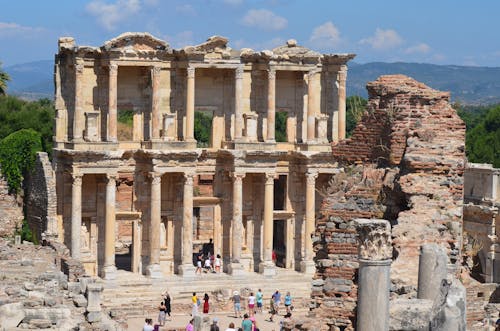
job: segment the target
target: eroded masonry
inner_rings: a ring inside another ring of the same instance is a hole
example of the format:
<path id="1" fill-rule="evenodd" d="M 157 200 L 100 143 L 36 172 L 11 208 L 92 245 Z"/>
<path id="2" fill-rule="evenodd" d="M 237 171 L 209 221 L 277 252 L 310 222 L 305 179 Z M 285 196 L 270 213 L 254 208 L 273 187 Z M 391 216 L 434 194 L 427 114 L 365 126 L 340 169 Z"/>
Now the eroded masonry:
<path id="1" fill-rule="evenodd" d="M 228 40 L 222 37 L 211 37 L 205 43 L 174 50 L 165 42 L 145 33 L 125 33 L 99 47 L 77 46 L 72 38 L 60 38 L 55 68 L 56 106 L 57 111 L 54 156 L 57 199 L 57 218 L 51 226 L 70 248 L 72 256 L 82 261 L 88 274 L 113 279 L 117 267 L 155 277 L 176 273 L 189 276 L 194 273 L 193 257 L 213 239 L 213 254 L 222 254 L 224 271 L 233 274 L 252 271 L 272 275 L 280 267 L 311 273 L 315 271 L 311 234 L 315 231 L 315 216 L 322 198 L 317 192 L 338 169 L 330 145 L 345 137 L 345 89 L 347 64 L 354 54 L 320 54 L 300 46 L 293 40 L 271 51 L 233 50 L 227 46 Z M 196 140 L 195 117 L 209 118 L 209 140 L 203 145 Z M 278 121 L 283 128 L 279 140 L 276 129 Z"/>

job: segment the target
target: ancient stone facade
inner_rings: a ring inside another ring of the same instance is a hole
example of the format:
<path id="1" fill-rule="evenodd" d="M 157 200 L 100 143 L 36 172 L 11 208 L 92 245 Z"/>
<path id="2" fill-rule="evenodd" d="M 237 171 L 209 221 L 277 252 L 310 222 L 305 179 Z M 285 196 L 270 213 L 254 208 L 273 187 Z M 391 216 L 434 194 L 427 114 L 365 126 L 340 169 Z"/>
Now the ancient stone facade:
<path id="1" fill-rule="evenodd" d="M 352 220 L 356 218 L 381 218 L 389 220 L 392 226 L 393 261 L 391 271 L 391 279 L 394 293 L 415 293 L 417 284 L 419 249 L 425 243 L 436 243 L 446 249 L 450 270 L 455 270 L 460 263 L 462 224 L 462 208 L 465 126 L 449 103 L 449 94 L 434 90 L 410 78 L 400 75 L 383 76 L 367 85 L 369 96 L 367 111 L 355 129 L 351 138 L 342 141 L 332 147 L 333 154 L 340 162 L 341 172 L 332 178 L 321 207 L 321 216 L 318 220 L 314 244 L 318 266 L 313 283 L 313 314 L 323 319 L 324 324 L 351 331 L 354 327 L 356 318 L 357 280 L 359 266 L 357 236 Z"/>
<path id="2" fill-rule="evenodd" d="M 354 54 L 320 54 L 300 46 L 293 40 L 271 51 L 233 50 L 227 46 L 228 40 L 222 37 L 211 37 L 205 43 L 177 50 L 147 33 L 125 33 L 99 47 L 77 46 L 71 37 L 60 38 L 55 67 L 55 105 L 57 110 L 54 154 L 58 217 L 62 220 L 58 235 L 71 249 L 72 256 L 82 261 L 88 273 L 112 279 L 118 264 L 116 260 L 117 244 L 129 242 L 128 270 L 156 277 L 176 273 L 188 276 L 194 274 L 193 253 L 209 239 L 213 238 L 213 253 L 223 255 L 224 271 L 234 274 L 256 271 L 269 275 L 274 275 L 276 266 L 312 273 L 314 269 L 311 235 L 315 227 L 315 216 L 322 198 L 317 192 L 337 170 L 336 157 L 331 154 L 331 144 L 345 138 L 345 85 L 348 62 Z M 196 147 L 195 112 L 200 112 L 211 118 L 209 146 Z M 275 129 L 278 117 L 285 120 L 285 141 L 277 141 Z M 131 127 L 118 120 L 130 115 Z"/>

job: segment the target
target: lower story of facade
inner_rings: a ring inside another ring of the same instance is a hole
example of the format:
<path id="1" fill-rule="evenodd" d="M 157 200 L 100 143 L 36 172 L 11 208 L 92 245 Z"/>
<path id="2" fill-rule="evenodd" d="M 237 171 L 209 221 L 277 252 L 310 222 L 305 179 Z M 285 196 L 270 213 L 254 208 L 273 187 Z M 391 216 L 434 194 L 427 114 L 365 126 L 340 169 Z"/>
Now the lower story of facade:
<path id="1" fill-rule="evenodd" d="M 72 256 L 82 261 L 88 274 L 113 279 L 118 268 L 159 278 L 173 274 L 191 276 L 195 274 L 197 256 L 201 253 L 221 256 L 223 271 L 234 275 L 251 272 L 273 275 L 278 267 L 309 273 L 314 272 L 312 240 L 315 229 L 315 218 L 331 175 L 339 170 L 330 153 L 317 152 L 209 151 L 170 152 L 150 151 L 79 152 L 57 149 L 54 154 L 56 169 L 56 183 L 58 224 L 57 229 L 58 235 L 70 249 Z"/>

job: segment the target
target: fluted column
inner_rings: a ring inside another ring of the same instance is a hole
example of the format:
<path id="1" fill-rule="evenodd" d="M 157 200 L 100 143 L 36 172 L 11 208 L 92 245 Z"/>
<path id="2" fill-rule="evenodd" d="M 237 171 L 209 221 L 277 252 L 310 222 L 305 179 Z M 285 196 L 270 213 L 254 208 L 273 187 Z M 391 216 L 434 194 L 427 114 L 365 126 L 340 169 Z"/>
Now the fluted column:
<path id="1" fill-rule="evenodd" d="M 82 222 L 81 218 L 82 200 L 82 174 L 72 174 L 72 191 L 71 214 L 71 256 L 76 259 L 80 259 L 81 253 L 81 244 L 80 240 L 81 232 L 81 226 Z"/>
<path id="2" fill-rule="evenodd" d="M 84 67 L 83 60 L 76 60 L 78 61 L 75 66 L 75 94 L 74 105 L 73 128 L 73 141 L 83 141 L 84 118 L 83 109 L 83 98 L 82 93 L 83 79 L 83 75 Z"/>
<path id="3" fill-rule="evenodd" d="M 186 128 L 185 141 L 194 141 L 194 119 L 195 97 L 195 67 L 187 67 L 187 80 L 186 103 Z"/>
<path id="4" fill-rule="evenodd" d="M 242 249 L 243 236 L 242 205 L 243 201 L 242 197 L 243 193 L 243 179 L 246 175 L 242 173 L 233 173 L 233 212 L 232 235 L 232 251 L 231 264 L 229 267 L 229 273 L 234 274 L 240 273 L 242 271 L 242 266 L 240 262 Z"/>
<path id="5" fill-rule="evenodd" d="M 234 121 L 235 129 L 235 133 L 234 140 L 241 140 L 242 136 L 243 125 L 242 106 L 242 101 L 243 79 L 243 73 L 244 71 L 242 66 L 238 66 L 235 71 L 235 123 Z"/>
<path id="6" fill-rule="evenodd" d="M 339 119 L 338 117 L 338 122 L 339 128 L 338 126 L 339 138 L 340 140 L 346 138 L 346 86 L 347 66 L 342 64 L 341 69 L 338 73 L 338 113 Z"/>
<path id="7" fill-rule="evenodd" d="M 266 141 L 273 143 L 275 142 L 275 98 L 276 98 L 275 94 L 276 86 L 276 71 L 273 69 L 268 69 L 268 102 L 267 125 L 267 137 Z"/>
<path id="8" fill-rule="evenodd" d="M 152 139 L 157 141 L 160 137 L 161 122 L 160 113 L 160 78 L 161 68 L 156 66 L 151 69 L 152 83 L 152 99 L 151 106 L 152 128 Z"/>
<path id="9" fill-rule="evenodd" d="M 316 87 L 316 74 L 315 70 L 308 73 L 308 96 L 307 119 L 307 142 L 311 143 L 315 141 L 315 126 L 316 116 L 318 105 L 316 93 L 320 92 Z"/>
<path id="10" fill-rule="evenodd" d="M 109 66 L 109 75 L 108 98 L 108 135 L 107 140 L 110 142 L 117 142 L 117 86 L 118 66 L 117 64 L 111 63 Z"/>
<path id="11" fill-rule="evenodd" d="M 313 273 L 315 270 L 315 265 L 313 259 L 313 254 L 312 237 L 315 230 L 315 187 L 316 179 L 319 175 L 316 173 L 306 173 L 306 186 L 305 217 L 305 233 L 304 242 L 305 254 L 303 260 L 301 263 L 301 271 L 305 273 Z"/>
<path id="12" fill-rule="evenodd" d="M 116 191 L 116 175 L 112 174 L 106 174 L 107 181 L 106 185 L 105 228 L 105 240 L 104 247 L 105 253 L 104 258 L 103 279 L 116 279 L 115 250 L 115 229 L 116 217 L 115 213 Z"/>
<path id="13" fill-rule="evenodd" d="M 264 222 L 263 247 L 264 250 L 263 255 L 263 260 L 259 266 L 259 272 L 268 275 L 273 275 L 276 273 L 274 264 L 272 260 L 273 240 L 273 222 L 274 200 L 274 180 L 275 174 L 266 174 L 265 188 L 264 195 L 264 215 L 263 224 Z"/>
<path id="14" fill-rule="evenodd" d="M 193 180 L 194 174 L 190 173 L 185 173 L 184 176 L 183 203 L 183 216 L 182 239 L 182 265 L 179 266 L 179 273 L 185 277 L 194 276 L 195 269 L 193 263 Z"/>
<path id="15" fill-rule="evenodd" d="M 150 250 L 149 264 L 146 270 L 147 274 L 153 278 L 159 278 L 162 276 L 160 266 L 160 235 L 161 213 L 161 174 L 153 172 L 149 174 L 151 179 L 150 214 L 149 241 L 149 252 Z"/>

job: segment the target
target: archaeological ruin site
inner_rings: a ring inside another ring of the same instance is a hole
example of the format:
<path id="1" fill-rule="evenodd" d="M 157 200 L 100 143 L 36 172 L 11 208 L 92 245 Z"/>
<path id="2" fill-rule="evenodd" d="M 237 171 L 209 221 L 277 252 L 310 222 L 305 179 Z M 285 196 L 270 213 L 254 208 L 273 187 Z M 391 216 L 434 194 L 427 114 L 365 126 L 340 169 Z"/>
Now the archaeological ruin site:
<path id="1" fill-rule="evenodd" d="M 127 330 L 127 318 L 156 314 L 159 295 L 167 290 L 178 300 L 174 310 L 190 311 L 190 292 L 207 291 L 219 311 L 226 309 L 234 289 L 244 298 L 261 287 L 267 295 L 278 289 L 293 291 L 296 318 L 284 326 L 285 330 L 383 331 L 388 330 L 494 330 L 500 309 L 500 263 L 496 221 L 500 223 L 500 171 L 487 164 L 468 164 L 465 154 L 465 125 L 451 105 L 449 93 L 438 91 L 404 75 L 385 75 L 367 84 L 369 103 L 351 136 L 346 138 L 346 91 L 347 67 L 354 54 L 322 54 L 301 46 L 294 39 L 272 50 L 231 49 L 225 37 L 215 36 L 201 44 L 177 49 L 147 33 L 124 33 L 98 47 L 80 46 L 72 37 L 60 37 L 54 67 L 56 117 L 53 154 L 38 153 L 35 168 L 26 181 L 24 200 L 9 194 L 4 180 L 0 181 L 0 278 L 0 330 L 34 329 Z M 221 274 L 196 274 L 196 264 L 199 253 L 221 256 Z M 21 242 L 13 233 L 24 218 L 22 211 L 41 246 Z M 209 330 L 207 318 L 196 317 L 195 330 Z"/>

